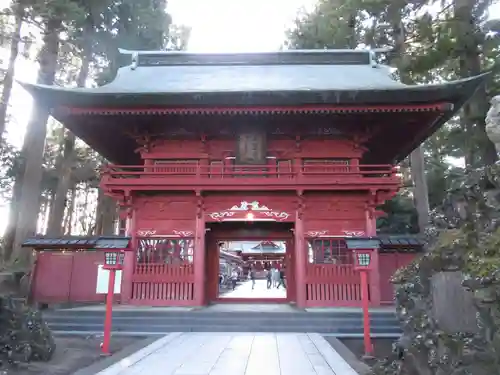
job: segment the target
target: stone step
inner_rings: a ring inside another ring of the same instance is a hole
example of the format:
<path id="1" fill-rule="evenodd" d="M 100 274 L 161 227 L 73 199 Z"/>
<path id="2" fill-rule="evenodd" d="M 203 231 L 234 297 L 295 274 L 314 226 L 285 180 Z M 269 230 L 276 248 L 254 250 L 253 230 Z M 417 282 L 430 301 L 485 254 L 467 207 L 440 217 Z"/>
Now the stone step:
<path id="1" fill-rule="evenodd" d="M 341 311 L 323 312 L 313 312 L 301 311 L 281 312 L 223 311 L 222 312 L 201 310 L 185 311 L 166 311 L 151 309 L 153 310 L 113 310 L 113 316 L 120 317 L 142 317 L 146 318 L 163 317 L 192 319 L 193 317 L 200 318 L 204 317 L 211 318 L 219 318 L 224 319 L 236 316 L 246 319 L 249 318 L 261 317 L 281 319 L 290 318 L 324 319 L 335 318 L 349 318 L 358 319 L 363 317 L 362 311 L 356 312 L 345 312 Z M 86 310 L 69 309 L 65 310 L 44 311 L 43 315 L 47 317 L 55 317 L 68 316 L 81 317 L 104 316 L 104 310 Z M 391 311 L 374 311 L 369 314 L 372 319 L 384 318 L 396 319 L 395 313 Z"/>
<path id="2" fill-rule="evenodd" d="M 136 316 L 121 316 L 113 315 L 113 320 L 127 324 L 147 323 L 176 322 L 180 324 L 187 323 L 195 321 L 209 323 L 209 322 L 238 323 L 242 321 L 260 323 L 278 324 L 281 322 L 298 323 L 302 323 L 306 322 L 324 324 L 357 324 L 363 321 L 363 317 L 327 317 L 323 318 L 304 316 L 299 317 L 295 316 L 278 317 L 260 316 L 243 317 L 239 316 L 220 317 L 218 316 L 196 316 L 192 315 L 184 316 L 150 316 L 148 317 L 140 315 Z M 75 316 L 61 315 L 45 316 L 46 321 L 58 321 L 62 322 L 69 321 L 81 322 L 96 321 L 102 321 L 104 318 L 104 313 L 99 315 Z M 375 317 L 371 316 L 369 321 L 375 324 L 391 323 L 397 325 L 397 320 L 391 316 L 383 316 Z"/>
<path id="3" fill-rule="evenodd" d="M 140 326 L 122 325 L 113 325 L 112 332 L 139 332 L 160 334 L 164 334 L 172 332 L 300 332 L 349 335 L 359 335 L 363 333 L 363 329 L 361 326 L 343 327 L 326 326 L 322 327 L 305 325 L 304 326 L 286 325 L 247 325 L 243 324 L 239 326 L 215 325 L 149 325 L 145 324 Z M 79 324 L 75 325 L 69 324 L 52 323 L 48 325 L 54 332 L 103 332 L 103 324 Z M 371 328 L 372 334 L 391 334 L 398 335 L 402 332 L 399 327 L 393 326 L 382 327 L 376 326 Z"/>
<path id="4" fill-rule="evenodd" d="M 113 313 L 113 332 L 127 333 L 140 332 L 148 334 L 156 334 L 174 332 L 309 332 L 329 334 L 340 336 L 360 336 L 363 332 L 363 315 L 361 311 L 347 311 L 309 312 L 297 310 L 292 310 L 288 312 L 222 311 L 193 310 L 173 311 L 157 309 L 117 309 Z M 45 311 L 44 316 L 50 327 L 57 332 L 91 333 L 103 331 L 104 310 L 89 310 L 67 309 L 65 310 Z M 370 316 L 372 334 L 398 336 L 400 332 L 399 324 L 393 311 L 374 311 Z"/>
<path id="5" fill-rule="evenodd" d="M 223 325 L 237 327 L 242 325 L 249 326 L 270 326 L 283 325 L 300 327 L 304 326 L 324 327 L 337 326 L 354 327 L 363 326 L 362 320 L 327 320 L 323 321 L 313 320 L 278 320 L 256 319 L 248 319 L 243 321 L 239 319 L 196 319 L 188 320 L 166 319 L 150 319 L 114 318 L 113 325 L 128 326 L 159 325 L 157 326 L 167 325 L 186 326 Z M 69 318 L 65 317 L 56 319 L 47 319 L 47 323 L 80 325 L 93 324 L 103 324 L 104 317 L 94 318 Z M 398 326 L 397 322 L 390 320 L 371 320 L 371 325 L 378 327 L 391 327 Z"/>

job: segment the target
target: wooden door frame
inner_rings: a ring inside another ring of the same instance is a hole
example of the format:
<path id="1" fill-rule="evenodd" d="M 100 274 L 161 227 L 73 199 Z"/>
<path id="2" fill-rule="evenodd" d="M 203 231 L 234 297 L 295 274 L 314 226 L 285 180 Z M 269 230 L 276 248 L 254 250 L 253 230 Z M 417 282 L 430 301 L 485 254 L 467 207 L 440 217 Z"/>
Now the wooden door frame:
<path id="1" fill-rule="evenodd" d="M 206 238 L 207 264 L 208 267 L 214 267 L 219 265 L 218 261 L 220 257 L 220 249 L 218 246 L 216 252 L 209 252 L 209 249 L 213 246 L 213 242 L 228 241 L 253 241 L 257 240 L 282 241 L 286 243 L 286 250 L 284 254 L 284 258 L 287 270 L 291 262 L 292 266 L 294 261 L 290 262 L 286 257 L 293 257 L 295 254 L 293 243 L 293 232 L 275 231 L 277 232 L 270 231 L 269 235 L 257 234 L 253 236 L 247 233 L 241 234 L 230 231 L 220 231 L 209 232 L 205 234 Z M 208 303 L 225 303 L 232 304 L 236 303 L 247 304 L 288 304 L 295 301 L 290 300 L 294 297 L 289 293 L 289 288 L 287 283 L 287 292 L 285 298 L 223 298 L 219 297 L 217 288 L 217 295 L 215 298 L 209 297 L 214 294 L 210 289 L 206 290 L 207 300 Z M 218 271 L 211 270 L 206 269 L 207 277 L 206 288 L 213 288 L 214 284 L 218 286 L 217 280 L 210 280 L 210 274 L 214 275 L 218 275 Z M 216 255 L 213 254 L 217 254 L 217 262 L 208 258 Z M 296 279 L 287 277 L 287 279 L 292 279 L 294 283 Z M 288 244 L 291 244 L 290 249 Z"/>

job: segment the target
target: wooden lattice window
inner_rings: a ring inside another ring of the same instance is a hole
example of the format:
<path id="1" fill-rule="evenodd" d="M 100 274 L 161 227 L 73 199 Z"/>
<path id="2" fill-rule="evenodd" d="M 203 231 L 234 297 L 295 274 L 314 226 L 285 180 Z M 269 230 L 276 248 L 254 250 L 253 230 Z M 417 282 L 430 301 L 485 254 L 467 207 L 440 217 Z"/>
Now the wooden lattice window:
<path id="1" fill-rule="evenodd" d="M 312 239 L 308 241 L 308 255 L 309 263 L 318 264 L 353 264 L 352 252 L 348 249 L 344 240 L 339 238 L 323 238 L 321 239 Z"/>
<path id="2" fill-rule="evenodd" d="M 154 163 L 155 167 L 155 171 L 159 172 L 163 172 L 171 174 L 181 173 L 179 174 L 192 174 L 196 173 L 197 167 L 199 160 L 193 159 L 165 159 L 161 160 L 155 160 Z"/>
<path id="3" fill-rule="evenodd" d="M 143 264 L 188 264 L 193 262 L 194 246 L 194 238 L 142 238 L 138 240 L 137 257 L 137 262 Z"/>
<path id="4" fill-rule="evenodd" d="M 349 169 L 350 159 L 342 159 L 330 158 L 328 159 L 305 159 L 303 162 L 305 172 L 317 173 L 328 172 L 347 172 Z"/>

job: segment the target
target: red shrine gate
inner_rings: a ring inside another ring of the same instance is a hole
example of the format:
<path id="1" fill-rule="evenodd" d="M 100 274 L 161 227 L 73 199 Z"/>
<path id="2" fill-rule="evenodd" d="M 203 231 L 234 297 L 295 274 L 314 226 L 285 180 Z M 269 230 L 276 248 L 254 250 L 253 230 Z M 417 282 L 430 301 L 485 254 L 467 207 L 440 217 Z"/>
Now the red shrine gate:
<path id="1" fill-rule="evenodd" d="M 454 82 L 431 85 L 408 86 L 394 80 L 388 68 L 377 63 L 372 50 L 323 51 L 288 51 L 253 54 L 196 54 L 172 52 L 123 51 L 131 57 L 129 65 L 121 68 L 114 81 L 102 87 L 87 89 L 25 84 L 25 88 L 61 123 L 112 163 L 103 171 L 101 185 L 104 192 L 117 200 L 126 227 L 122 232 L 131 238 L 131 247 L 136 251 L 127 253 L 123 272 L 121 303 L 144 305 L 204 305 L 212 300 L 214 241 L 217 237 L 214 223 L 247 222 L 239 230 L 238 238 L 260 237 L 250 229 L 258 223 L 272 223 L 268 231 L 288 241 L 287 253 L 293 292 L 290 298 L 299 306 L 358 306 L 360 300 L 358 275 L 353 271 L 349 246 L 350 237 L 376 237 L 377 208 L 400 189 L 400 179 L 394 166 L 454 115 L 486 79 L 484 75 Z M 374 252 L 373 270 L 370 274 L 370 300 L 374 307 L 387 301 L 392 293 L 388 279 L 394 270 L 408 260 L 401 250 L 420 247 L 407 241 L 386 244 L 380 237 L 380 249 Z M 90 274 L 86 267 L 97 267 L 96 263 L 72 262 L 72 270 L 67 272 L 70 281 L 92 289 L 96 286 L 76 275 Z M 42 285 L 51 268 L 47 267 L 35 276 L 34 285 Z M 55 254 L 43 255 L 45 266 L 55 259 Z"/>
<path id="2" fill-rule="evenodd" d="M 199 305 L 217 301 L 218 257 L 218 242 L 222 240 L 279 240 L 287 242 L 286 263 L 288 290 L 286 301 L 273 302 L 295 302 L 301 306 L 358 306 L 361 300 L 359 275 L 354 271 L 352 254 L 344 239 L 356 236 L 364 236 L 367 228 L 373 228 L 374 216 L 367 221 L 363 203 L 364 194 L 345 196 L 340 199 L 332 199 L 330 194 L 313 194 L 297 197 L 291 194 L 282 193 L 278 194 L 249 195 L 251 199 L 238 201 L 238 195 L 206 195 L 203 199 L 203 212 L 198 214 L 197 198 L 192 196 L 161 197 L 137 199 L 135 207 L 137 215 L 131 222 L 136 226 L 129 229 L 137 246 L 137 255 L 130 254 L 124 273 L 124 282 L 122 298 L 124 302 L 139 305 Z M 380 278 L 377 271 L 371 277 L 371 299 L 374 305 L 380 304 Z M 332 211 L 337 213 L 336 219 L 332 221 Z M 322 230 L 307 230 L 318 227 Z M 201 236 L 197 239 L 197 228 Z"/>

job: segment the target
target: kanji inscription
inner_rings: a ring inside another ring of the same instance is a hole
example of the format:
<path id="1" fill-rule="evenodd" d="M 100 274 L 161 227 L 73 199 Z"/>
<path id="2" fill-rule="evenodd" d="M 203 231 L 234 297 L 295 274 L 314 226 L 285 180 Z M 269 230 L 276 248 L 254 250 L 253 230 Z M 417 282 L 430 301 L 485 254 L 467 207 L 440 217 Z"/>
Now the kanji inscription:
<path id="1" fill-rule="evenodd" d="M 262 165 L 266 164 L 266 136 L 265 132 L 254 132 L 252 133 L 243 133 L 238 136 L 238 143 L 236 159 L 237 164 L 245 164 Z"/>

